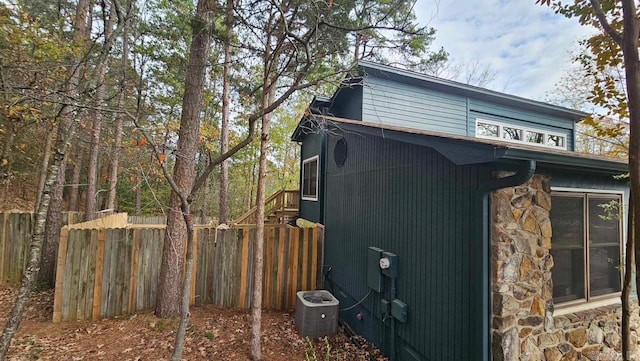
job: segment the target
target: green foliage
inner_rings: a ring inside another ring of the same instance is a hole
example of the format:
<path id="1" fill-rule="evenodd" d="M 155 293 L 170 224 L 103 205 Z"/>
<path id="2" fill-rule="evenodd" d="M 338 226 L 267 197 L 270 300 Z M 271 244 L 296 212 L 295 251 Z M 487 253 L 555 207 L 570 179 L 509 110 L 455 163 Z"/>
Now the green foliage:
<path id="1" fill-rule="evenodd" d="M 338 360 L 338 349 L 335 349 L 335 352 L 332 353 L 333 349 L 329 341 L 328 337 L 324 336 L 322 339 L 324 342 L 324 347 L 320 350 L 318 350 L 316 344 L 308 337 L 305 338 L 307 345 L 305 352 L 305 361 L 318 361 L 325 360 L 323 361 Z"/>
<path id="2" fill-rule="evenodd" d="M 398 0 L 357 0 L 313 1 L 293 0 L 274 8 L 271 1 L 235 2 L 232 42 L 231 106 L 232 110 L 230 142 L 232 146 L 246 137 L 247 118 L 260 112 L 263 87 L 263 55 L 272 52 L 272 75 L 277 87 L 276 98 L 280 98 L 273 114 L 267 192 L 296 188 L 299 181 L 299 146 L 288 139 L 313 93 L 331 94 L 357 59 L 375 60 L 420 70 L 446 59 L 446 52 L 429 50 L 436 30 L 418 25 L 410 2 Z M 155 160 L 130 122 L 131 117 L 136 117 L 165 156 L 169 169 L 174 162 L 189 47 L 194 25 L 195 2 L 188 0 L 134 2 L 127 39 L 131 47 L 128 59 L 122 60 L 124 38 L 119 35 L 108 56 L 112 57 L 106 83 L 106 101 L 103 114 L 104 122 L 97 189 L 106 195 L 110 161 L 115 152 L 121 153 L 117 197 L 118 210 L 134 213 L 139 189 L 143 214 L 161 214 L 168 203 L 169 188 Z M 3 95 L 0 99 L 0 172 L 15 181 L 35 180 L 40 169 L 46 135 L 54 131 L 62 104 L 73 103 L 75 116 L 82 120 L 82 128 L 91 128 L 87 107 L 92 104 L 97 86 L 94 74 L 102 48 L 104 19 L 101 5 L 91 8 L 92 25 L 85 41 L 74 41 L 74 22 L 77 2 L 66 0 L 51 2 L 20 0 L 0 4 L 0 67 Z M 213 49 L 209 63 L 196 162 L 201 171 L 209 160 L 219 156 L 222 70 L 221 55 L 226 27 L 223 8 L 220 1 L 212 29 Z M 230 161 L 231 211 L 237 217 L 254 204 L 258 149 L 255 141 Z M 67 67 L 74 56 L 82 59 L 83 78 L 77 97 L 70 99 L 64 96 L 69 74 Z M 205 197 L 194 198 L 195 207 L 215 215 L 217 209 L 218 173 L 212 173 Z M 125 120 L 123 145 L 114 150 L 116 108 L 120 88 L 125 88 Z M 70 158 L 75 160 L 91 141 L 87 131 L 81 131 Z M 266 37 L 271 37 L 272 49 L 265 48 Z M 79 184 L 85 184 L 83 171 Z M 128 5 L 120 1 L 121 11 Z"/>
<path id="3" fill-rule="evenodd" d="M 24 349 L 25 356 L 30 360 L 39 360 L 41 354 L 44 350 L 43 346 L 37 339 L 28 337 L 19 341 L 16 343 L 19 348 Z"/>
<path id="4" fill-rule="evenodd" d="M 607 203 L 599 204 L 598 207 L 602 209 L 602 213 L 597 216 L 604 220 L 619 220 L 621 215 L 620 203 L 616 200 L 612 200 Z"/>
<path id="5" fill-rule="evenodd" d="M 581 42 L 582 51 L 574 58 L 580 69 L 564 78 L 557 87 L 564 96 L 583 98 L 582 102 L 569 102 L 573 107 L 593 112 L 583 122 L 582 135 L 587 145 L 582 151 L 616 157 L 626 157 L 628 152 L 628 120 L 629 116 L 623 64 L 622 49 L 603 28 L 597 17 L 590 1 L 582 0 L 567 4 L 560 1 L 538 0 L 539 3 L 550 5 L 558 13 L 570 18 L 577 18 L 580 24 L 596 28 L 598 33 Z M 621 32 L 623 25 L 621 7 L 618 1 L 602 0 L 599 3 L 613 30 Z"/>
<path id="6" fill-rule="evenodd" d="M 32 174 L 40 169 L 39 161 L 42 157 L 44 152 L 42 140 L 50 130 L 59 110 L 57 89 L 61 88 L 66 80 L 66 70 L 63 65 L 73 50 L 68 38 L 60 36 L 57 30 L 57 23 L 48 22 L 45 18 L 31 14 L 27 5 L 32 3 L 27 1 L 0 5 L 0 87 L 2 91 L 0 98 L 0 162 L 0 181 L 12 181 L 20 183 L 32 178 Z"/>

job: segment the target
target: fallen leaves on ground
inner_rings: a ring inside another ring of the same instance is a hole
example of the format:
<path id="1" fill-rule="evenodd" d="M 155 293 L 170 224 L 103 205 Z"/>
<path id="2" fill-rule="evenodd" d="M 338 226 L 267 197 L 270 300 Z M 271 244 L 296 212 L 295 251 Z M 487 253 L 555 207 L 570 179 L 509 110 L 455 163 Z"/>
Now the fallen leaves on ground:
<path id="1" fill-rule="evenodd" d="M 32 293 L 22 325 L 14 337 L 7 359 L 12 361 L 51 360 L 116 360 L 121 361 L 170 360 L 173 349 L 178 320 L 156 318 L 151 311 L 113 319 L 52 323 L 53 291 Z M 361 338 L 357 338 L 358 347 L 341 329 L 337 336 L 312 340 L 310 345 L 308 341 L 298 335 L 291 312 L 264 311 L 262 326 L 262 347 L 265 360 L 281 361 L 314 359 L 321 360 L 359 361 L 386 360 L 378 351 Z M 183 360 L 250 360 L 251 318 L 249 310 L 233 309 L 210 305 L 191 307 L 191 318 L 185 343 Z M 17 294 L 17 288 L 0 284 L 0 324 L 4 324 Z M 328 344 L 331 357 L 326 359 Z"/>

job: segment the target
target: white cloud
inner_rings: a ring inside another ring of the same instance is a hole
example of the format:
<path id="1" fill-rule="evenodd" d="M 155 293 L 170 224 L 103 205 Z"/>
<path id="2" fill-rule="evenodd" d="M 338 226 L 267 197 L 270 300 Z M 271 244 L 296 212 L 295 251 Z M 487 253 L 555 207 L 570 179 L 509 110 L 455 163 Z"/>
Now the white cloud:
<path id="1" fill-rule="evenodd" d="M 490 87 L 496 90 L 529 98 L 542 99 L 546 92 L 550 91 L 571 64 L 571 51 L 577 48 L 577 42 L 594 31 L 579 25 L 576 19 L 567 19 L 544 6 L 536 5 L 534 0 L 509 1 L 503 0 L 418 0 L 415 9 L 418 17 L 422 23 L 433 27 L 437 30 L 434 48 L 444 47 L 449 53 L 452 60 L 478 61 L 482 64 L 487 64 L 498 74 Z"/>

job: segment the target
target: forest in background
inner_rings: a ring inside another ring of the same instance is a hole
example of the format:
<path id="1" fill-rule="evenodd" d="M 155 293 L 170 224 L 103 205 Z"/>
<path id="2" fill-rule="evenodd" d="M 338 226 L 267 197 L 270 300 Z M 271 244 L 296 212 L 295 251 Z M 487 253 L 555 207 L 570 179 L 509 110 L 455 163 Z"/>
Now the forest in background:
<path id="1" fill-rule="evenodd" d="M 50 159 L 62 107 L 69 107 L 80 122 L 63 167 L 62 209 L 90 213 L 110 209 L 137 214 L 162 214 L 166 212 L 171 188 L 163 176 L 149 141 L 134 124 L 134 119 L 146 131 L 170 168 L 175 159 L 195 3 L 191 1 L 116 1 L 88 2 L 83 34 L 74 31 L 78 3 L 71 1 L 44 2 L 27 0 L 0 2 L 0 80 L 2 89 L 0 123 L 0 182 L 7 191 L 11 185 L 26 195 L 42 188 L 42 177 Z M 428 50 L 435 30 L 417 27 L 411 8 L 397 9 L 395 19 L 382 19 L 381 15 L 398 6 L 391 1 L 311 2 L 307 8 L 291 3 L 281 5 L 302 13 L 295 21 L 307 22 L 306 17 L 331 15 L 343 28 L 356 28 L 366 22 L 367 16 L 382 28 L 403 27 L 403 34 L 378 34 L 372 29 L 351 34 L 345 30 L 325 28 L 324 44 L 315 44 L 327 48 L 340 47 L 347 51 L 332 52 L 328 58 L 318 58 L 307 79 L 315 77 L 318 81 L 294 92 L 273 111 L 266 193 L 298 187 L 298 145 L 289 141 L 289 137 L 313 94 L 330 95 L 356 59 L 380 60 L 388 56 L 416 70 L 431 71 L 446 59 L 446 52 Z M 247 118 L 261 106 L 261 60 L 264 22 L 259 21 L 270 1 L 238 2 L 217 3 L 211 34 L 212 41 L 205 81 L 195 170 L 199 175 L 211 160 L 221 154 L 221 137 L 224 126 L 228 144 L 235 145 L 247 135 Z M 253 141 L 227 161 L 228 177 L 226 181 L 229 217 L 236 217 L 255 205 L 259 151 L 259 142 Z M 218 166 L 206 179 L 206 184 L 192 202 L 192 213 L 216 218 L 220 208 L 221 170 Z M 79 87 L 69 94 L 70 66 L 78 68 Z M 223 94 L 229 101 L 228 126 L 223 124 Z M 233 32 L 227 33 L 226 9 L 231 6 Z M 225 44 L 229 44 L 229 61 L 225 64 Z M 281 93 L 288 85 L 286 80 L 278 85 Z M 353 14 L 359 11 L 363 16 L 359 18 Z M 292 77 L 283 73 L 283 79 Z"/>
<path id="2" fill-rule="evenodd" d="M 192 257 L 194 216 L 212 216 L 224 223 L 256 204 L 257 224 L 254 295 L 261 295 L 261 244 L 265 193 L 298 186 L 298 148 L 287 139 L 313 94 L 330 95 L 359 60 L 371 60 L 430 74 L 447 75 L 447 52 L 430 48 L 436 30 L 418 25 L 412 1 L 390 0 L 245 1 L 89 0 L 40 2 L 32 0 L 0 1 L 0 182 L 5 194 L 11 189 L 35 196 L 36 225 L 32 238 L 29 266 L 1 341 L 0 360 L 22 318 L 23 303 L 37 274 L 43 283 L 52 283 L 61 210 L 81 211 L 90 221 L 102 210 L 128 211 L 134 214 L 167 214 L 167 223 L 156 314 L 162 317 L 181 316 L 173 359 L 179 359 L 189 314 L 188 299 Z M 638 119 L 624 104 L 628 96 L 620 87 L 618 67 L 622 61 L 599 61 L 603 58 L 618 60 L 608 42 L 596 36 L 583 43 L 586 51 L 576 57 L 593 83 L 586 83 L 587 102 L 609 112 L 586 120 L 597 142 L 580 145 L 584 151 L 615 156 L 638 153 L 625 150 L 626 118 Z M 253 299 L 253 359 L 260 359 L 260 298 Z M 569 16 L 591 11 L 590 7 L 561 8 L 555 10 Z M 620 45 L 620 35 L 608 24 L 600 20 L 604 29 Z M 595 0 L 591 0 L 596 15 L 603 15 Z M 467 73 L 447 76 L 471 79 Z"/>

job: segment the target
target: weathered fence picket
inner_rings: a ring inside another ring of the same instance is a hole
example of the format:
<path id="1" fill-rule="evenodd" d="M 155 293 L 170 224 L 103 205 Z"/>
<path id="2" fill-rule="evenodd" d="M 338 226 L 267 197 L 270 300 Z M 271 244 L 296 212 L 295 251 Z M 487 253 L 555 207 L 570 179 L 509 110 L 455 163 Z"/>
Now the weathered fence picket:
<path id="1" fill-rule="evenodd" d="M 71 227 L 65 227 L 62 232 L 59 250 L 53 321 L 68 320 L 95 319 L 123 315 L 146 309 L 152 309 L 155 305 L 165 226 L 131 225 L 126 228 L 75 229 Z M 192 304 L 215 304 L 232 307 L 250 307 L 252 296 L 254 247 L 256 232 L 255 227 L 246 226 L 224 230 L 218 230 L 211 226 L 196 226 L 194 270 L 191 297 Z M 323 227 L 301 228 L 279 225 L 266 225 L 265 232 L 263 307 L 274 309 L 290 309 L 295 307 L 295 293 L 299 290 L 315 289 L 322 262 L 323 242 Z"/>
<path id="2" fill-rule="evenodd" d="M 31 237 L 34 225 L 34 215 L 32 212 L 10 211 L 8 212 L 0 212 L 0 282 L 17 283 L 21 282 L 22 276 L 29 260 Z M 74 224 L 81 220 L 82 214 L 75 212 L 62 212 L 62 224 Z"/>

